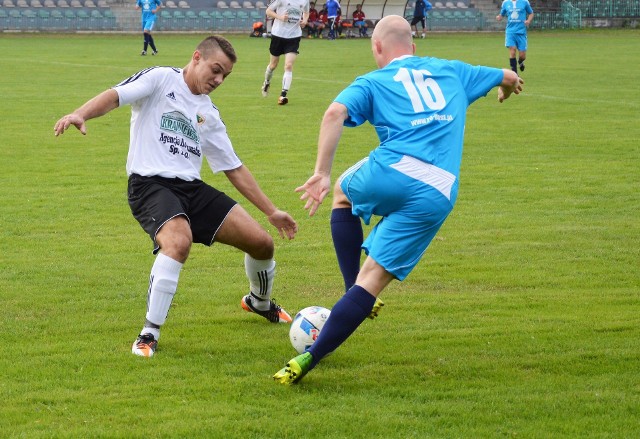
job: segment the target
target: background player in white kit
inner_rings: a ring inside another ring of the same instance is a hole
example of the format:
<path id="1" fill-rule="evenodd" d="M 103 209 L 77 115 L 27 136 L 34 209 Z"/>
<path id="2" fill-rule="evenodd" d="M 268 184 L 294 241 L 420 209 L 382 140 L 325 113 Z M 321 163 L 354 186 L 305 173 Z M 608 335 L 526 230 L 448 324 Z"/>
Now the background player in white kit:
<path id="1" fill-rule="evenodd" d="M 281 94 L 278 100 L 278 105 L 284 105 L 288 103 L 287 94 L 291 86 L 293 65 L 299 52 L 299 47 L 303 29 L 307 24 L 309 16 L 309 0 L 275 0 L 268 7 L 266 11 L 267 17 L 274 20 L 271 32 L 270 55 L 270 61 L 265 72 L 265 79 L 262 86 L 262 93 L 265 98 L 268 94 L 273 73 L 277 67 L 281 55 L 285 55 L 285 62 Z"/>
<path id="2" fill-rule="evenodd" d="M 256 313 L 275 323 L 292 321 L 290 315 L 270 298 L 275 270 L 273 239 L 246 210 L 222 192 L 204 183 L 200 177 L 203 154 L 214 173 L 222 171 L 237 190 L 266 215 L 281 236 L 293 239 L 297 231 L 297 224 L 289 214 L 278 209 L 263 192 L 254 178 L 235 153 L 218 110 L 207 96 L 220 85 L 231 72 L 237 59 L 234 49 L 225 38 L 212 36 L 202 41 L 196 48 L 188 65 L 184 68 L 156 67 L 143 70 L 90 100 L 74 112 L 63 117 L 54 125 L 56 137 L 73 125 L 86 135 L 85 121 L 101 116 L 122 105 L 131 104 L 132 110 L 129 151 L 127 161 L 127 173 L 129 177 L 128 198 L 133 215 L 153 240 L 156 257 L 150 276 L 146 320 L 143 328 L 132 347 L 132 353 L 151 358 L 156 349 L 161 327 L 165 322 L 177 285 L 180 272 L 187 259 L 193 242 L 211 245 L 214 241 L 233 246 L 245 252 L 245 266 L 251 292 L 242 298 L 241 305 L 246 311 Z"/>

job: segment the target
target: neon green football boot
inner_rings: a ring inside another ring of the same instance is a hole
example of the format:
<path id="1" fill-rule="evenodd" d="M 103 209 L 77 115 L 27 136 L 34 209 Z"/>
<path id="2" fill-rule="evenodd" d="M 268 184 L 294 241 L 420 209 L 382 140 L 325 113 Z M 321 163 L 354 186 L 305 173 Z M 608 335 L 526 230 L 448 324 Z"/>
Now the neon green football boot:
<path id="1" fill-rule="evenodd" d="M 384 305 L 384 302 L 378 298 L 377 297 L 372 310 L 370 314 L 366 317 L 370 319 L 375 319 L 378 315 Z"/>
<path id="2" fill-rule="evenodd" d="M 310 368 L 313 357 L 308 351 L 299 355 L 289 361 L 286 366 L 273 375 L 273 379 L 279 383 L 288 385 L 296 382 L 306 375 Z"/>

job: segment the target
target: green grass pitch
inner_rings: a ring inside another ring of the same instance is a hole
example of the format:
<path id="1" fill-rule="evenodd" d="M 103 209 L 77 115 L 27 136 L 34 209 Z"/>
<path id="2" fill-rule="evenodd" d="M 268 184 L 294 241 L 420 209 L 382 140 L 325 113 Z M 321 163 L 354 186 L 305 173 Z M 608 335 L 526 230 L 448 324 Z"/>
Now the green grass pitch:
<path id="1" fill-rule="evenodd" d="M 293 354 L 286 326 L 272 325 L 242 311 L 238 302 L 248 289 L 240 252 L 232 248 L 195 246 L 181 276 L 179 288 L 155 358 L 150 361 L 133 356 L 129 349 L 143 322 L 149 269 L 153 261 L 150 241 L 132 217 L 127 204 L 125 167 L 130 109 L 125 107 L 88 123 L 87 137 L 74 130 L 57 139 L 52 135 L 55 121 L 104 89 L 153 64 L 183 67 L 203 35 L 155 34 L 159 57 L 140 57 L 141 35 L 0 35 L 2 157 L 0 187 L 0 437 L 369 438 L 577 438 L 628 438 L 640 436 L 640 107 L 638 30 L 530 33 L 524 93 L 500 105 L 493 92 L 469 109 L 459 201 L 417 269 L 402 283 L 393 283 L 383 295 L 386 305 L 377 321 L 366 321 L 353 337 L 296 386 L 277 386 L 270 378 Z M 342 282 L 333 253 L 328 224 L 330 202 L 325 203 L 316 217 L 308 218 L 294 190 L 313 172 L 320 117 L 335 95 L 358 75 L 375 68 L 367 40 L 303 40 L 287 107 L 276 106 L 282 63 L 274 76 L 274 94 L 263 100 L 259 90 L 268 58 L 268 40 L 230 36 L 240 58 L 231 76 L 211 97 L 222 113 L 237 152 L 276 204 L 294 215 L 301 229 L 293 242 L 277 240 L 275 298 L 292 313 L 311 304 L 331 307 L 341 294 Z M 509 66 L 503 34 L 451 34 L 417 40 L 417 53 L 500 67 Z M 346 130 L 335 161 L 334 178 L 377 144 L 372 126 Z M 203 179 L 238 197 L 222 175 L 213 175 L 205 165 Z M 241 200 L 266 228 L 269 222 Z"/>

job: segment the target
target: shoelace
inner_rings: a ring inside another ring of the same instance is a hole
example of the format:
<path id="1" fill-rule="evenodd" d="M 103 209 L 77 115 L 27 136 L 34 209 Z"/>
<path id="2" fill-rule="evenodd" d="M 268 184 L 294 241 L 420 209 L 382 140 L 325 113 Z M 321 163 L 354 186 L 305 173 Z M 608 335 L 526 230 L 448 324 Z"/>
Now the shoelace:
<path id="1" fill-rule="evenodd" d="M 142 334 L 144 335 L 139 335 L 137 344 L 148 344 L 154 341 L 155 341 L 153 335 L 149 334 Z"/>
<path id="2" fill-rule="evenodd" d="M 279 316 L 281 308 L 281 306 L 277 305 L 274 300 L 270 300 L 270 308 L 268 312 L 267 310 L 267 314 L 268 320 L 269 320 L 273 322 L 278 322 L 279 320 Z"/>

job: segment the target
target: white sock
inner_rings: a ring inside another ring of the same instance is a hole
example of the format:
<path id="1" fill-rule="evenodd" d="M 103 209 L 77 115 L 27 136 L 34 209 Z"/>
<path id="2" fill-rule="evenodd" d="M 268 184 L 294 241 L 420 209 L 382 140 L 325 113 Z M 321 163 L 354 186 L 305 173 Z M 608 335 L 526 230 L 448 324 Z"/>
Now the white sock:
<path id="1" fill-rule="evenodd" d="M 153 335 L 156 341 L 159 340 L 160 333 L 160 329 L 159 328 L 155 328 L 144 326 L 140 333 L 140 334 L 144 334 L 149 333 Z"/>
<path id="2" fill-rule="evenodd" d="M 292 72 L 288 71 L 285 71 L 283 77 L 282 85 L 282 89 L 287 91 L 290 89 L 292 81 Z"/>
<path id="3" fill-rule="evenodd" d="M 270 82 L 272 78 L 273 74 L 273 70 L 270 69 L 268 65 L 265 72 L 265 81 Z"/>
<path id="4" fill-rule="evenodd" d="M 148 296 L 146 320 L 160 326 L 165 323 L 172 300 L 177 288 L 178 279 L 183 264 L 159 252 L 157 256 L 151 271 Z"/>
<path id="5" fill-rule="evenodd" d="M 258 260 L 254 259 L 245 253 L 245 269 L 250 285 L 251 297 L 253 306 L 258 310 L 265 311 L 269 309 L 274 276 L 275 276 L 275 262 L 273 259 L 265 260 Z"/>

